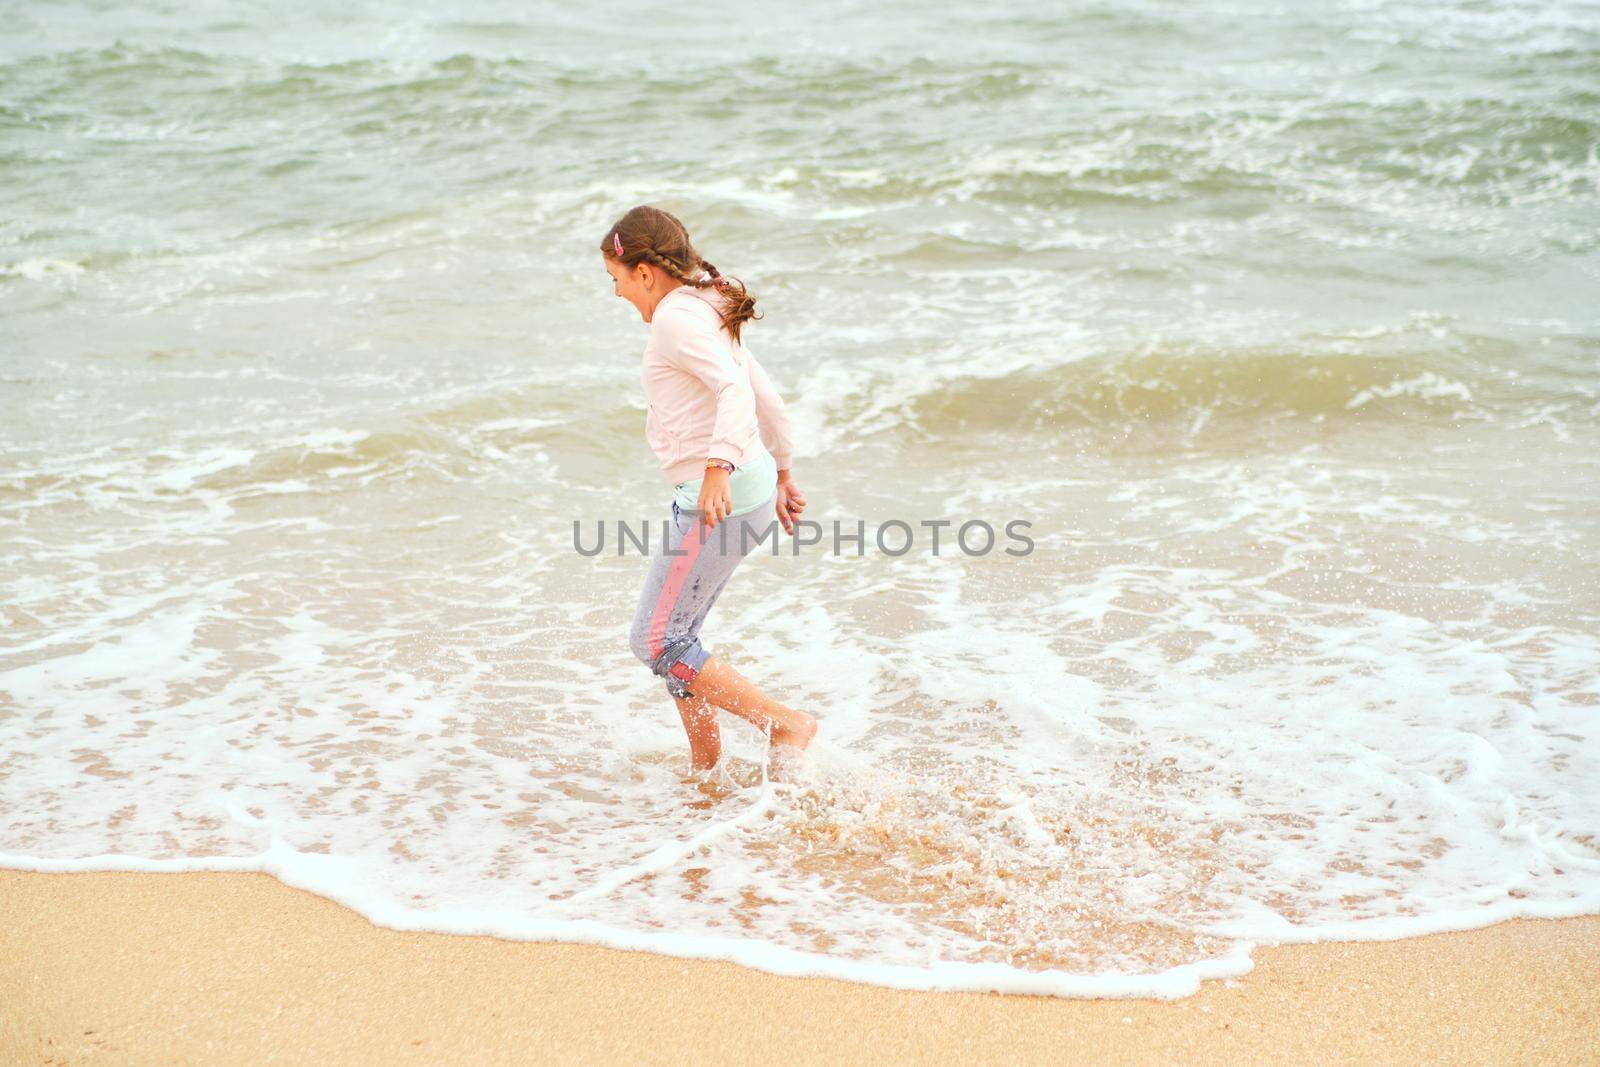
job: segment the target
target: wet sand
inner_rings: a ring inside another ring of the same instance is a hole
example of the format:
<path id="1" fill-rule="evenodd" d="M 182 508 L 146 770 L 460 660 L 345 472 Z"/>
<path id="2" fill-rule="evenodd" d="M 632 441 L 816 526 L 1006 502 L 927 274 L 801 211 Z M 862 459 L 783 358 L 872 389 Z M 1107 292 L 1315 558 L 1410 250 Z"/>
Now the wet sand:
<path id="1" fill-rule="evenodd" d="M 732 965 L 581 946 L 392 931 L 374 926 L 353 911 L 260 874 L 0 873 L 0 1063 L 455 1062 L 754 1060 L 1093 1062 L 1321 1062 L 1600 1063 L 1600 918 L 1512 921 L 1479 930 L 1398 941 L 1259 947 L 1254 971 L 1179 1001 L 1095 1000 L 906 992 L 830 980 L 782 978 Z"/>

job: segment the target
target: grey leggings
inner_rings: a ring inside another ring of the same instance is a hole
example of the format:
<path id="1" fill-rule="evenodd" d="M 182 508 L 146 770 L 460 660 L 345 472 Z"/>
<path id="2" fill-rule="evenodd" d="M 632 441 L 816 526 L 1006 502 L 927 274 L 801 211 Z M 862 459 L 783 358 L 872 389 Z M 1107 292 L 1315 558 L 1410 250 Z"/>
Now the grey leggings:
<path id="1" fill-rule="evenodd" d="M 668 550 L 652 555 L 630 632 L 630 645 L 635 655 L 663 680 L 673 697 L 691 696 L 690 687 L 710 653 L 702 646 L 697 635 L 705 617 L 738 564 L 759 544 L 775 545 L 780 532 L 775 513 L 776 486 L 771 497 L 760 506 L 708 528 L 699 519 L 698 512 L 685 512 L 673 501 L 673 521 L 668 533 Z"/>

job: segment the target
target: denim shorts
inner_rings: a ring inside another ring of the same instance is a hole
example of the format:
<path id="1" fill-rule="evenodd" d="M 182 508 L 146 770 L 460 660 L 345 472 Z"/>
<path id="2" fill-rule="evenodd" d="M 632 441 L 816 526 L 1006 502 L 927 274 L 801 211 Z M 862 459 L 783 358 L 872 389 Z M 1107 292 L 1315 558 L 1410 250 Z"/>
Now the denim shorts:
<path id="1" fill-rule="evenodd" d="M 709 655 L 697 636 L 705 617 L 740 562 L 759 544 L 775 544 L 780 530 L 775 511 L 777 493 L 776 486 L 768 502 L 741 515 L 729 517 L 711 529 L 699 520 L 699 512 L 685 511 L 674 500 L 666 552 L 658 552 L 650 560 L 630 633 L 630 644 L 634 654 L 662 679 L 674 697 L 690 696 L 693 681 Z"/>

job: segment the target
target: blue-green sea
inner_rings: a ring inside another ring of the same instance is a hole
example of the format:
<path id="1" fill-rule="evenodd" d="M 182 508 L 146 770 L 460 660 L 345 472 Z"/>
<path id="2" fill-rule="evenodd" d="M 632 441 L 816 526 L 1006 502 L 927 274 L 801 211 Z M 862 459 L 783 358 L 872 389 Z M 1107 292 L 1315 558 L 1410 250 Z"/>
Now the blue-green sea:
<path id="1" fill-rule="evenodd" d="M 84 3 L 0 0 L 0 865 L 36 869 L 265 870 L 395 927 L 601 943 L 907 987 L 1182 997 L 1205 979 L 1245 973 L 1258 944 L 1404 937 L 1524 916 L 1600 914 L 1600 5 L 1588 2 L 769 4 Z M 574 525 L 667 519 L 672 496 L 644 439 L 640 315 L 614 294 L 597 249 L 613 220 L 638 203 L 673 211 L 706 258 L 747 283 L 763 315 L 744 335 L 785 398 L 810 519 L 867 527 L 866 552 L 783 549 L 744 561 L 700 631 L 707 647 L 822 726 L 803 772 L 778 782 L 756 729 L 725 715 L 722 768 L 697 776 L 673 702 L 627 647 L 645 559 L 574 551 Z M 1029 523 L 1031 553 L 969 553 L 950 536 L 968 521 Z M 910 553 L 877 552 L 871 531 L 897 519 L 920 534 Z M 924 522 L 952 523 L 936 556 Z"/>

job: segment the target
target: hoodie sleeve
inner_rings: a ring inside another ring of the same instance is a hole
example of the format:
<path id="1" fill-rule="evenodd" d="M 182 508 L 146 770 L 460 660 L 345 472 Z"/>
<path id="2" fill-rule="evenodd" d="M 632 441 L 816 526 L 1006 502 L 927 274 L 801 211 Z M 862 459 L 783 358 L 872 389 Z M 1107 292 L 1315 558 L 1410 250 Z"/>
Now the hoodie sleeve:
<path id="1" fill-rule="evenodd" d="M 777 470 L 787 470 L 791 467 L 792 449 L 789 421 L 784 403 L 764 369 L 749 350 L 745 349 L 749 370 L 749 376 L 754 395 L 755 408 L 762 440 L 773 457 Z"/>
<path id="2" fill-rule="evenodd" d="M 748 439 L 748 430 L 756 421 L 756 404 L 748 376 L 732 359 L 728 347 L 717 338 L 711 325 L 688 310 L 672 307 L 658 317 L 660 327 L 659 350 L 664 361 L 696 378 L 712 392 L 716 399 L 716 414 L 707 456 L 738 464 L 743 462 L 743 448 L 738 442 Z"/>

